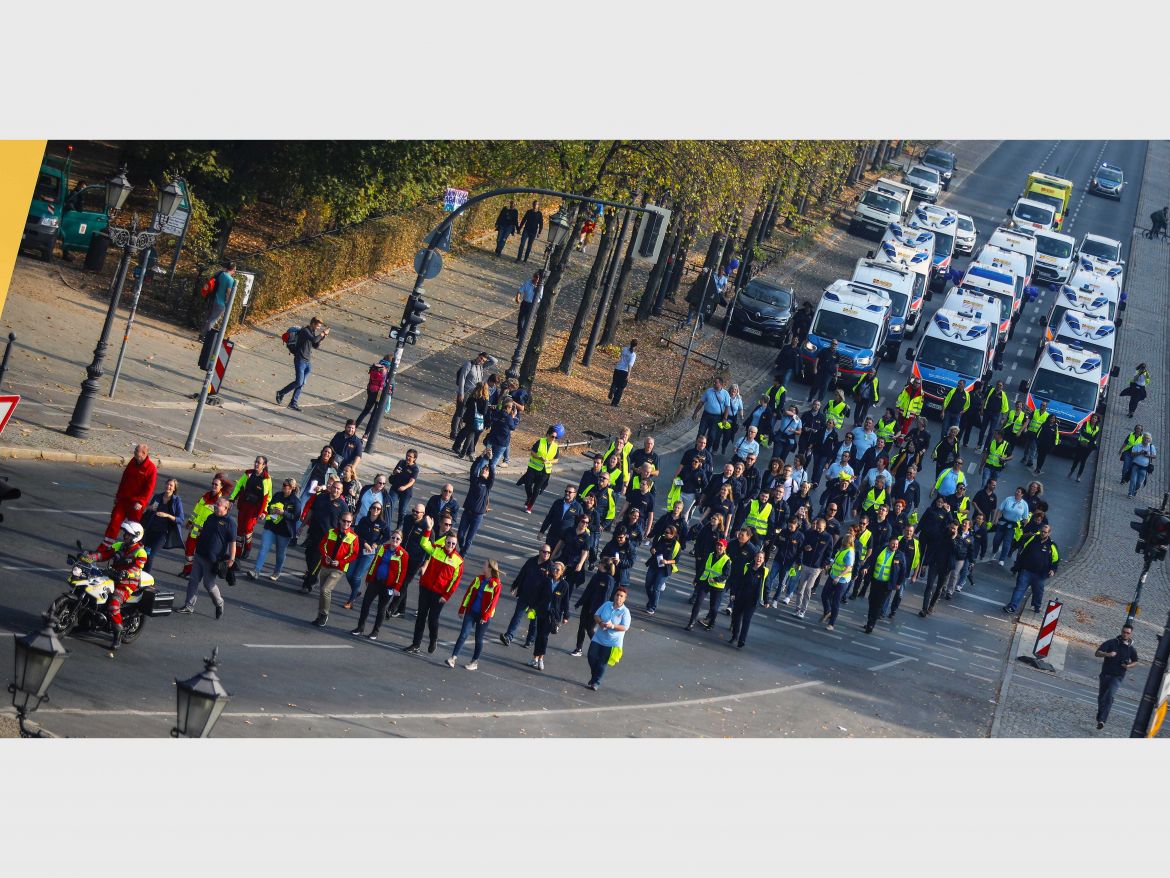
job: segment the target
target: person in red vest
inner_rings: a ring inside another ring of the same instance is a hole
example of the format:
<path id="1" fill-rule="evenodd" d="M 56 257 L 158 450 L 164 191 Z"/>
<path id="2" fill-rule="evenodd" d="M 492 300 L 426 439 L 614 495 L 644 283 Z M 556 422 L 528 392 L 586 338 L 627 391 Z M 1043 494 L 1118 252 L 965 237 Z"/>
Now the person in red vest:
<path id="1" fill-rule="evenodd" d="M 329 529 L 320 541 L 318 548 L 319 554 L 319 562 L 313 573 L 314 578 L 320 577 L 320 591 L 319 612 L 312 624 L 318 627 L 324 627 L 328 620 L 332 591 L 343 578 L 351 561 L 357 556 L 360 548 L 357 535 L 353 530 L 354 513 L 346 511 L 340 517 L 338 527 Z"/>
<path id="2" fill-rule="evenodd" d="M 254 461 L 254 468 L 244 472 L 236 482 L 228 498 L 237 504 L 238 518 L 238 533 L 237 540 L 243 552 L 238 556 L 245 559 L 250 555 L 253 531 L 257 522 L 265 516 L 272 494 L 272 483 L 268 468 L 268 459 L 259 454 Z"/>
<path id="3" fill-rule="evenodd" d="M 431 542 L 434 520 L 428 516 L 424 519 L 425 530 L 418 543 L 427 563 L 420 577 L 419 601 L 412 643 L 403 649 L 409 654 L 419 654 L 425 626 L 429 632 L 428 652 L 433 653 L 437 647 L 438 619 L 443 607 L 458 588 L 463 570 L 463 559 L 458 553 L 458 540 L 454 533 L 447 534 L 438 547 Z"/>
<path id="4" fill-rule="evenodd" d="M 402 531 L 396 530 L 390 534 L 388 542 L 379 547 L 366 575 L 366 589 L 361 606 L 357 627 L 349 633 L 355 636 L 365 636 L 364 627 L 375 596 L 378 601 L 372 632 L 367 636 L 371 640 L 377 641 L 381 624 L 386 617 L 390 601 L 401 593 L 409 563 L 409 555 L 402 545 Z"/>
<path id="5" fill-rule="evenodd" d="M 499 564 L 494 560 L 487 560 L 480 575 L 476 577 L 468 588 L 458 612 L 463 618 L 461 630 L 453 649 L 452 655 L 445 661 L 448 667 L 454 668 L 465 641 L 474 627 L 475 646 L 471 661 L 465 666 L 467 670 L 475 671 L 478 667 L 478 660 L 482 652 L 487 628 L 497 606 L 501 589 Z"/>
<path id="6" fill-rule="evenodd" d="M 113 508 L 104 536 L 103 545 L 110 545 L 118 535 L 123 521 L 140 522 L 144 511 L 154 492 L 157 478 L 157 469 L 155 463 L 150 459 L 148 446 L 143 442 L 135 446 L 133 457 L 124 470 L 115 496 Z"/>

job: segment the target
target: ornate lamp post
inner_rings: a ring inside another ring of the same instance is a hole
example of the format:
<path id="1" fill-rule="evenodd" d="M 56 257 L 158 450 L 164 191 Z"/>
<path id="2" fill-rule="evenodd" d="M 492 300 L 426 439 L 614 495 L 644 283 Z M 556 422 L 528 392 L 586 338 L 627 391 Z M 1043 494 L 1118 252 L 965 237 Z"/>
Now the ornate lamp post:
<path id="1" fill-rule="evenodd" d="M 91 364 L 87 368 L 87 379 L 81 383 L 81 391 L 66 434 L 78 438 L 83 438 L 88 435 L 93 406 L 103 372 L 102 368 L 112 326 L 133 255 L 153 245 L 171 215 L 181 202 L 182 193 L 172 181 L 160 191 L 156 213 L 149 227 L 140 227 L 138 213 L 132 214 L 129 227 L 109 225 L 104 233 L 110 238 L 112 244 L 122 248 L 122 256 L 117 269 L 108 310 Z M 106 208 L 111 220 L 124 205 L 133 188 L 123 169 L 106 184 Z"/>
<path id="2" fill-rule="evenodd" d="M 21 737 L 44 737 L 41 733 L 29 731 L 25 725 L 28 715 L 38 709 L 42 702 L 48 700 L 48 690 L 68 655 L 55 633 L 51 616 L 45 614 L 43 629 L 14 640 L 15 646 L 14 679 L 8 688 L 13 697 L 13 705 L 17 711 Z"/>
<path id="3" fill-rule="evenodd" d="M 171 733 L 173 737 L 207 738 L 230 699 L 230 695 L 222 685 L 217 673 L 217 665 L 218 645 L 213 651 L 210 658 L 204 659 L 205 667 L 203 671 L 188 680 L 181 681 L 176 679 L 177 691 L 177 709 L 176 724 Z"/>

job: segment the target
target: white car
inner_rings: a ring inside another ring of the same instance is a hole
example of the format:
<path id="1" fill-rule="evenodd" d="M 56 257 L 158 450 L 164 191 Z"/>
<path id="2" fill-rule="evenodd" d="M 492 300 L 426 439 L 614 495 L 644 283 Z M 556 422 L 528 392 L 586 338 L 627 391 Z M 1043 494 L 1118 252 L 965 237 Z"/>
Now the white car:
<path id="1" fill-rule="evenodd" d="M 912 188 L 914 197 L 933 203 L 937 200 L 941 191 L 941 177 L 937 171 L 922 165 L 914 165 L 903 175 L 903 182 Z"/>
<path id="2" fill-rule="evenodd" d="M 1041 202 L 1025 198 L 1020 198 L 1008 213 L 1009 227 L 1031 234 L 1036 230 L 1055 230 L 1055 211 L 1052 206 Z"/>
<path id="3" fill-rule="evenodd" d="M 963 255 L 970 255 L 974 250 L 977 242 L 978 232 L 972 218 L 959 213 L 957 230 L 955 238 L 955 251 Z"/>

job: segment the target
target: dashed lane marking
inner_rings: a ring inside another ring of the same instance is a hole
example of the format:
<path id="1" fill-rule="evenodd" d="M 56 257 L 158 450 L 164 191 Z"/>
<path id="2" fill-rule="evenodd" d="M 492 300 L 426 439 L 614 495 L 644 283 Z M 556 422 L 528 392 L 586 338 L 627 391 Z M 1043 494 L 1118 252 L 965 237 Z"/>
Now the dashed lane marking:
<path id="1" fill-rule="evenodd" d="M 869 668 L 868 670 L 873 672 L 884 670 L 909 661 L 916 661 L 916 658 L 908 656 L 903 656 L 894 660 L 876 665 Z"/>
<path id="2" fill-rule="evenodd" d="M 964 675 L 987 683 L 992 683 L 995 681 L 993 679 L 974 674 L 968 672 L 964 672 Z"/>
<path id="3" fill-rule="evenodd" d="M 1002 606 L 1002 602 L 998 599 L 994 599 L 979 595 L 969 591 L 965 591 L 961 594 L 967 598 L 971 598 L 986 603 L 994 604 Z"/>
<path id="4" fill-rule="evenodd" d="M 271 649 L 350 649 L 355 648 L 350 644 L 330 644 L 326 645 L 312 644 L 265 644 L 245 643 L 241 645 L 248 648 Z"/>
<path id="5" fill-rule="evenodd" d="M 974 645 L 973 648 L 982 652 L 987 652 L 992 653 L 998 655 L 1000 651 L 990 648 L 979 645 Z"/>
<path id="6" fill-rule="evenodd" d="M 881 651 L 881 647 L 866 643 L 856 640 L 851 640 L 850 642 L 855 645 L 865 648 L 880 652 Z"/>
<path id="7" fill-rule="evenodd" d="M 940 640 L 946 641 L 950 643 L 961 644 L 965 642 L 962 640 L 949 637 L 940 634 L 936 634 L 936 638 Z"/>
<path id="8" fill-rule="evenodd" d="M 933 667 L 948 671 L 953 673 L 957 669 L 947 666 L 928 661 L 926 664 Z"/>

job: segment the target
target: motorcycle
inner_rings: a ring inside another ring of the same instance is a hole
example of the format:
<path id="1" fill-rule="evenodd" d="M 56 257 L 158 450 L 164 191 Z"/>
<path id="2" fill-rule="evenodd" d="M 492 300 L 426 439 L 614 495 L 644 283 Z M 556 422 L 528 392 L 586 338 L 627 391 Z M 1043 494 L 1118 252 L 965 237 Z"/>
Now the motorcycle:
<path id="1" fill-rule="evenodd" d="M 63 637 L 75 632 L 95 632 L 112 636 L 111 622 L 106 612 L 106 606 L 115 588 L 115 581 L 107 571 L 82 554 L 66 556 L 71 568 L 67 580 L 69 591 L 54 600 L 48 609 L 56 635 Z M 138 638 L 148 618 L 171 615 L 175 593 L 156 591 L 154 576 L 142 571 L 138 587 L 121 605 L 123 624 L 122 644 L 129 644 Z"/>

